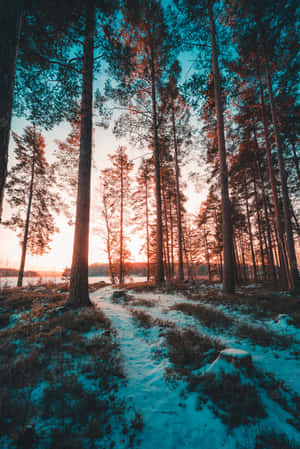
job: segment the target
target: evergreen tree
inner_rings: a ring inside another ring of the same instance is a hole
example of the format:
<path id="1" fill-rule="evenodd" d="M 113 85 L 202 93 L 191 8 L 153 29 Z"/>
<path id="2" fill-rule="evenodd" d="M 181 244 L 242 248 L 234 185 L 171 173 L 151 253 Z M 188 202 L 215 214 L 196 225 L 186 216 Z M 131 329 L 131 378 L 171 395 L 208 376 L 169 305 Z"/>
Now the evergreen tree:
<path id="1" fill-rule="evenodd" d="M 131 113 L 144 116 L 144 126 L 148 126 L 143 131 L 149 140 L 151 149 L 153 150 L 155 173 L 156 221 L 156 282 L 161 283 L 164 279 L 162 211 L 160 164 L 159 132 L 162 121 L 160 90 L 162 84 L 167 82 L 168 67 L 172 65 L 177 48 L 177 36 L 175 30 L 170 31 L 160 0 L 152 0 L 146 3 L 142 1 L 125 3 L 124 14 L 126 22 L 118 35 L 111 38 L 114 48 L 122 48 L 125 56 L 123 61 L 110 60 L 116 78 L 120 81 L 118 87 L 112 91 L 123 107 L 126 106 Z"/>
<path id="2" fill-rule="evenodd" d="M 18 287 L 22 286 L 25 264 L 27 249 L 32 254 L 37 254 L 41 255 L 48 251 L 53 233 L 58 231 L 55 225 L 55 214 L 59 214 L 61 203 L 58 193 L 54 191 L 55 183 L 55 165 L 51 165 L 46 161 L 45 154 L 45 142 L 43 136 L 37 132 L 35 126 L 25 128 L 23 137 L 13 134 L 16 145 L 15 154 L 16 164 L 8 174 L 7 190 L 8 202 L 14 209 L 9 220 L 5 223 L 19 232 L 18 236 L 22 242 L 22 253 L 19 273 L 18 278 Z"/>

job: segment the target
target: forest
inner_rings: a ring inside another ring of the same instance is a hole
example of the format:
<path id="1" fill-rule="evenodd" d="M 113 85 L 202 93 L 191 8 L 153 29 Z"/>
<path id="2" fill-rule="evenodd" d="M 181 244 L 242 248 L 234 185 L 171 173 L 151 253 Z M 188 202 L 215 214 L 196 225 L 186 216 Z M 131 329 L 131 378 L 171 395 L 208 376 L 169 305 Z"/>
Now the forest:
<path id="1" fill-rule="evenodd" d="M 22 248 L 18 285 L 22 285 L 26 253 L 42 254 L 49 250 L 53 234 L 58 231 L 54 217 L 62 210 L 75 225 L 70 297 L 70 302 L 88 303 L 87 285 L 93 133 L 94 126 L 112 127 L 115 135 L 140 148 L 141 157 L 131 161 L 126 147 L 121 145 L 110 154 L 110 167 L 102 170 L 99 176 L 98 205 L 102 221 L 101 233 L 106 242 L 107 258 L 112 282 L 123 283 L 130 254 L 128 246 L 128 222 L 135 223 L 130 232 L 139 233 L 147 266 L 147 279 L 154 279 L 157 284 L 172 279 L 193 278 L 195 267 L 205 263 L 209 279 L 220 278 L 225 293 L 234 293 L 236 283 L 266 281 L 282 290 L 299 291 L 297 256 L 299 252 L 299 189 L 300 177 L 297 132 L 299 126 L 297 38 L 296 27 L 297 2 L 252 2 L 234 1 L 193 3 L 185 1 L 168 4 L 135 2 L 113 3 L 69 1 L 64 7 L 52 0 L 42 2 L 13 2 L 2 18 L 2 50 L 1 119 L 1 208 L 5 196 L 11 213 L 1 222 L 17 230 Z M 49 158 L 43 133 L 64 121 L 70 123 L 70 131 L 65 140 L 56 142 L 55 160 Z M 194 181 L 206 185 L 206 197 L 193 215 L 186 211 L 186 186 Z M 14 165 L 7 171 L 10 128 L 13 114 L 25 118 L 29 124 L 21 136 L 13 132 Z M 188 163 L 193 167 L 184 179 L 180 174 Z M 92 87 L 96 76 L 102 80 L 101 90 Z M 181 66 L 193 61 L 183 79 Z M 94 147 L 101 153 L 101 146 L 95 142 Z"/>
<path id="2" fill-rule="evenodd" d="M 299 86 L 299 3 L 295 0 L 68 0 L 62 3 L 55 0 L 0 0 L 0 226 L 15 231 L 21 250 L 16 288 L 0 288 L 0 335 L 5 348 L 0 371 L 0 384 L 8 384 L 0 394 L 0 412 L 6 424 L 0 426 L 0 446 L 6 448 L 151 448 L 160 443 L 165 426 L 170 426 L 170 439 L 162 449 L 201 447 L 192 422 L 198 420 L 203 433 L 203 448 L 294 449 L 300 441 L 300 385 L 292 373 L 299 368 L 300 322 L 300 217 Z M 23 287 L 24 276 L 35 271 L 25 266 L 27 254 L 42 256 L 50 252 L 54 236 L 61 232 L 57 217 L 62 216 L 73 234 L 72 264 L 63 271 L 63 283 Z M 104 241 L 106 259 L 92 263 L 89 259 L 93 231 Z M 170 413 L 167 420 L 154 417 L 145 386 L 156 399 L 159 414 Z M 89 284 L 89 274 L 108 273 L 111 282 Z M 107 129 L 119 143 L 107 149 Z M 160 399 L 169 393 L 176 403 L 174 417 L 170 403 Z M 131 274 L 144 274 L 146 282 L 132 283 Z M 138 244 L 142 262 L 134 259 L 133 250 Z M 60 129 L 56 136 L 50 149 L 48 136 Z M 21 417 L 16 420 L 18 400 L 21 404 Z M 23 347 L 22 359 L 17 359 L 19 343 Z M 188 400 L 197 395 L 196 410 Z M 259 431 L 262 421 L 271 432 Z M 182 424 L 186 436 L 177 434 Z M 52 360 L 48 367 L 43 352 Z M 119 415 L 121 431 L 114 421 Z"/>

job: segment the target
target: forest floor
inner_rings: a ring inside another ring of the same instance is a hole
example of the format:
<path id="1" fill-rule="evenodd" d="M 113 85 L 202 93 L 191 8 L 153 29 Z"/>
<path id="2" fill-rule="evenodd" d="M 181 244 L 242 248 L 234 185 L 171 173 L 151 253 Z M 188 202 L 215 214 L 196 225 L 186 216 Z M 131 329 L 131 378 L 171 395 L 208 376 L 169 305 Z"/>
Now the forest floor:
<path id="1" fill-rule="evenodd" d="M 0 293 L 0 448 L 75 449 L 79 448 L 116 449 L 131 448 L 152 449 L 159 445 L 161 449 L 300 449 L 300 298 L 268 291 L 256 285 L 238 289 L 237 293 L 229 297 L 223 295 L 219 284 L 198 283 L 170 284 L 159 289 L 147 284 L 133 284 L 118 288 L 102 284 L 94 285 L 90 296 L 94 306 L 76 311 L 65 308 L 68 287 L 51 285 L 18 289 L 4 289 Z M 245 364 L 238 358 L 249 353 L 253 361 Z"/>

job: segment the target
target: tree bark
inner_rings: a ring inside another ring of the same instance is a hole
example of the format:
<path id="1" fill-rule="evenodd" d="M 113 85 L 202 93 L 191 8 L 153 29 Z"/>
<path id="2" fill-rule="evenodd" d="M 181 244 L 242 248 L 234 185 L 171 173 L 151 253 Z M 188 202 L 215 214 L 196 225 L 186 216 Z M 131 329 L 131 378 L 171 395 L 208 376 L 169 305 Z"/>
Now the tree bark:
<path id="1" fill-rule="evenodd" d="M 265 263 L 264 256 L 263 241 L 262 232 L 262 228 L 261 217 L 258 202 L 258 196 L 256 182 L 256 174 L 254 170 L 253 171 L 253 184 L 254 190 L 255 204 L 257 219 L 258 230 L 259 242 L 260 252 L 261 264 L 263 271 L 263 279 L 265 280 L 267 279 Z M 270 259 L 269 258 L 268 262 L 270 263 Z"/>
<path id="2" fill-rule="evenodd" d="M 257 283 L 257 270 L 255 258 L 254 248 L 253 243 L 253 239 L 251 225 L 249 207 L 248 190 L 247 181 L 244 177 L 244 187 L 245 193 L 246 205 L 247 219 L 249 236 L 251 253 L 252 258 L 252 262 L 255 282 Z"/>
<path id="3" fill-rule="evenodd" d="M 218 149 L 220 169 L 221 199 L 222 207 L 222 218 L 223 234 L 224 256 L 223 281 L 223 289 L 224 293 L 229 294 L 234 293 L 235 285 L 233 251 L 233 233 L 230 208 L 230 203 L 228 189 L 228 174 L 225 143 L 224 130 L 223 108 L 221 98 L 221 86 L 218 62 L 218 52 L 216 40 L 216 33 L 213 12 L 213 2 L 209 0 L 208 9 L 210 28 L 210 32 L 212 51 L 212 65 L 214 80 L 214 91 L 217 123 L 218 145 Z"/>
<path id="4" fill-rule="evenodd" d="M 288 278 L 289 288 L 292 292 L 296 291 L 300 291 L 300 280 L 298 272 L 295 250 L 289 203 L 289 195 L 287 181 L 287 176 L 283 156 L 282 145 L 280 133 L 278 125 L 277 114 L 273 92 L 272 81 L 269 67 L 269 63 L 265 55 L 265 64 L 267 83 L 268 88 L 272 119 L 276 146 L 277 150 L 279 170 L 281 183 L 282 199 L 284 221 L 285 239 L 289 265 L 289 273 Z"/>
<path id="5" fill-rule="evenodd" d="M 165 243 L 166 253 L 165 251 L 166 259 L 166 273 L 167 279 L 170 279 L 171 275 L 170 255 L 169 244 L 169 228 L 167 212 L 167 202 L 165 190 L 165 183 L 163 183 L 162 186 L 162 193 L 163 207 L 163 211 L 165 223 Z"/>
<path id="6" fill-rule="evenodd" d="M 298 181 L 299 186 L 300 184 L 300 175 L 299 160 L 297 156 L 296 150 L 295 143 L 293 140 L 291 143 L 293 152 L 293 156 L 296 169 L 297 173 Z"/>
<path id="7" fill-rule="evenodd" d="M 149 219 L 148 200 L 148 183 L 147 174 L 145 177 L 145 203 L 146 223 L 146 241 L 147 261 L 147 281 L 151 280 L 150 279 L 150 247 L 149 228 Z"/>
<path id="8" fill-rule="evenodd" d="M 121 154 L 120 179 L 120 190 L 121 188 L 120 195 L 120 250 L 119 271 L 119 282 L 121 285 L 124 281 L 123 259 L 123 216 L 124 202 L 123 181 L 123 158 Z"/>
<path id="9" fill-rule="evenodd" d="M 7 173 L 8 150 L 12 115 L 16 65 L 20 36 L 22 23 L 23 7 L 23 0 L 14 0 L 8 1 L 0 0 L 0 58 L 1 62 L 0 67 L 0 146 L 0 223 L 2 215 L 4 191 Z"/>
<path id="10" fill-rule="evenodd" d="M 111 234 L 109 222 L 107 206 L 106 202 L 106 198 L 105 195 L 103 199 L 104 215 L 107 233 L 107 251 L 108 257 L 109 269 L 110 277 L 112 284 L 115 284 L 114 271 L 113 272 L 111 253 Z"/>
<path id="11" fill-rule="evenodd" d="M 18 275 L 17 287 L 22 287 L 23 281 L 24 272 L 26 255 L 28 238 L 29 227 L 30 221 L 31 207 L 32 203 L 33 191 L 35 172 L 35 151 L 33 150 L 32 162 L 31 171 L 31 178 L 30 183 L 28 203 L 26 217 L 25 225 L 24 234 L 22 245 L 22 251 L 20 267 Z"/>
<path id="12" fill-rule="evenodd" d="M 279 263 L 281 283 L 284 288 L 287 284 L 286 273 L 285 265 L 286 267 L 285 256 L 285 248 L 282 222 L 281 218 L 279 200 L 277 191 L 276 186 L 276 182 L 273 168 L 270 144 L 268 134 L 266 114 L 263 89 L 258 69 L 257 70 L 260 87 L 261 104 L 261 108 L 262 118 L 264 129 L 264 133 L 266 148 L 267 159 L 269 180 L 271 185 L 275 216 L 275 222 L 277 235 L 278 245 L 278 250 L 280 258 L 280 265 Z"/>
<path id="13" fill-rule="evenodd" d="M 174 110 L 172 110 L 172 124 L 173 130 L 174 152 L 175 169 L 176 187 L 176 210 L 177 214 L 178 248 L 178 280 L 184 280 L 183 258 L 182 241 L 182 230 L 181 211 L 180 188 L 180 170 L 178 160 L 178 151 L 177 138 L 175 118 Z"/>
<path id="14" fill-rule="evenodd" d="M 208 246 L 207 235 L 206 227 L 204 223 L 204 238 L 205 248 L 206 258 L 208 274 L 209 281 L 211 281 L 212 280 L 211 275 L 211 271 L 210 262 Z"/>
<path id="15" fill-rule="evenodd" d="M 79 171 L 76 216 L 73 255 L 70 284 L 70 289 L 69 304 L 76 307 L 91 305 L 89 298 L 88 287 L 88 263 L 89 241 L 90 194 L 91 170 L 92 134 L 92 111 L 93 89 L 94 38 L 95 28 L 95 6 L 94 1 L 89 1 L 86 7 L 86 18 L 83 61 L 82 93 L 81 104 L 81 127 L 80 146 Z"/>
<path id="16" fill-rule="evenodd" d="M 160 156 L 158 135 L 157 118 L 156 90 L 154 62 L 154 50 L 151 46 L 151 84 L 152 106 L 152 120 L 153 134 L 154 154 L 155 176 L 155 186 L 156 208 L 156 265 L 155 278 L 156 284 L 160 284 L 164 282 L 163 248 L 162 214 L 161 188 L 160 167 Z"/>

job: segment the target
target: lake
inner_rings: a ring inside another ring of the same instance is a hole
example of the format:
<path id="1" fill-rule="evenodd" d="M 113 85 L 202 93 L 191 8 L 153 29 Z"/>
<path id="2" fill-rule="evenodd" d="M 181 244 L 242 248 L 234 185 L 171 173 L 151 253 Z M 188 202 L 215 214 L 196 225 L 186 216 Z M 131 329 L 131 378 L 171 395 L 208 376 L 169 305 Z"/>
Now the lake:
<path id="1" fill-rule="evenodd" d="M 63 282 L 61 276 L 56 277 L 52 276 L 53 277 L 23 277 L 23 286 L 40 285 L 49 282 L 53 282 L 58 284 Z M 17 277 L 12 276 L 10 277 L 0 277 L 0 288 L 9 287 L 17 287 Z M 109 283 L 111 282 L 109 276 L 89 276 L 89 284 L 91 284 L 103 281 Z M 143 282 L 148 279 L 144 276 L 131 276 L 126 279 L 129 282 Z"/>

